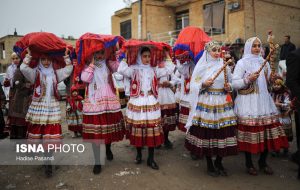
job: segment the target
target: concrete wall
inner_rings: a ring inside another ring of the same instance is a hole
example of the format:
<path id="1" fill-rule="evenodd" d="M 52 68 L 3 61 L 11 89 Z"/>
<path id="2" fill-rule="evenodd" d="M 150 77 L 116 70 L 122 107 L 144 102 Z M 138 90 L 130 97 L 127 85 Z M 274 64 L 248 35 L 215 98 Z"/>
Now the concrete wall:
<path id="1" fill-rule="evenodd" d="M 5 47 L 5 59 L 0 59 L 0 72 L 6 72 L 6 69 L 11 62 L 11 58 L 10 57 L 13 52 L 13 47 L 15 44 L 22 36 L 21 36 L 7 35 L 9 36 L 5 36 L 1 38 L 0 39 L 0 44 L 4 43 Z"/>
<path id="2" fill-rule="evenodd" d="M 275 36 L 275 42 L 281 44 L 284 42 L 284 35 L 291 34 L 291 41 L 298 47 L 300 47 L 300 5 L 299 0 L 288 0 L 284 1 L 276 0 L 255 0 L 253 5 L 253 1 L 245 1 L 245 17 L 246 29 L 245 34 L 246 38 L 257 35 L 265 44 L 266 42 L 267 36 L 266 32 L 270 29 L 272 29 Z M 253 7 L 255 8 L 253 12 Z"/>

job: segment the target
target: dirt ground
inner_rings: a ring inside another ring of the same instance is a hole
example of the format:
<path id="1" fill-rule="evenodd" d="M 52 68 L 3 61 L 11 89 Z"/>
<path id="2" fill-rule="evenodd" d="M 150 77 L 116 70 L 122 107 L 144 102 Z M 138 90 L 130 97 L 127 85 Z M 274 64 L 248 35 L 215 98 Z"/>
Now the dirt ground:
<path id="1" fill-rule="evenodd" d="M 152 169 L 146 166 L 147 150 L 143 150 L 143 163 L 139 165 L 134 164 L 135 153 L 135 149 L 129 145 L 129 141 L 124 141 L 112 144 L 112 150 L 114 154 L 114 160 L 105 164 L 100 175 L 94 175 L 92 172 L 92 166 L 60 166 L 54 170 L 53 178 L 46 178 L 42 166 L 0 166 L 0 190 L 10 189 L 35 190 L 61 189 L 68 190 L 94 189 L 113 190 L 119 189 L 126 190 L 136 190 L 141 189 L 150 190 L 154 189 L 173 190 L 212 190 L 216 189 L 229 190 L 237 190 L 241 189 L 246 190 L 263 190 L 267 189 L 274 190 L 300 190 L 300 181 L 296 177 L 297 166 L 289 161 L 288 158 L 280 157 L 276 158 L 269 156 L 268 162 L 275 172 L 274 176 L 268 176 L 260 172 L 258 176 L 250 176 L 245 172 L 244 155 L 241 153 L 237 156 L 228 157 L 224 159 L 224 165 L 229 172 L 229 176 L 212 178 L 206 174 L 206 160 L 191 160 L 189 153 L 184 147 L 184 140 L 185 134 L 177 130 L 177 131 L 170 133 L 170 138 L 174 145 L 174 149 L 170 150 L 162 148 L 155 151 L 155 158 L 160 167 L 158 171 Z M 65 138 L 71 138 L 71 133 L 69 133 L 65 121 L 63 124 L 63 131 Z M 296 148 L 294 143 L 289 151 L 293 152 Z M 253 156 L 254 163 L 257 163 L 258 156 Z M 62 109 L 64 110 L 63 102 Z"/>

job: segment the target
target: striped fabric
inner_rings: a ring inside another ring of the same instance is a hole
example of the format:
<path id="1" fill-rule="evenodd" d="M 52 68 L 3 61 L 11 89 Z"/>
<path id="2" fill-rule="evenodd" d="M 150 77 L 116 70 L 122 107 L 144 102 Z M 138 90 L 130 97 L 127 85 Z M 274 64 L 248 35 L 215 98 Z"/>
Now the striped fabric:
<path id="1" fill-rule="evenodd" d="M 39 100 L 33 100 L 28 110 L 28 112 L 26 116 L 26 121 L 32 124 L 46 125 L 51 124 L 60 124 L 61 122 L 61 112 L 59 102 L 54 97 L 51 97 L 51 101 L 48 106 L 45 98 L 43 97 Z"/>
<path id="2" fill-rule="evenodd" d="M 195 113 L 194 117 L 193 115 L 192 125 L 187 133 L 185 145 L 187 149 L 191 151 L 195 155 L 200 157 L 207 156 L 213 156 L 218 155 L 223 157 L 237 154 L 237 144 L 236 131 L 237 119 L 233 111 L 233 106 L 232 102 L 226 102 L 226 93 L 223 93 L 225 90 L 211 89 L 208 92 L 200 93 Z"/>
<path id="3" fill-rule="evenodd" d="M 126 125 L 128 132 L 127 136 L 130 140 L 131 145 L 138 147 L 146 146 L 151 147 L 155 147 L 160 145 L 164 142 L 163 131 L 161 124 L 161 113 L 160 106 L 156 98 L 152 95 L 148 96 L 140 96 L 136 98 L 131 97 L 128 103 L 126 114 Z"/>
<path id="4" fill-rule="evenodd" d="M 278 122 L 268 125 L 254 126 L 250 126 L 239 124 L 238 127 L 238 147 L 240 151 L 244 151 L 254 153 L 258 153 L 262 152 L 266 149 L 270 151 L 275 150 L 273 151 L 278 151 L 282 148 L 286 148 L 289 146 L 288 143 L 286 136 L 281 124 Z"/>

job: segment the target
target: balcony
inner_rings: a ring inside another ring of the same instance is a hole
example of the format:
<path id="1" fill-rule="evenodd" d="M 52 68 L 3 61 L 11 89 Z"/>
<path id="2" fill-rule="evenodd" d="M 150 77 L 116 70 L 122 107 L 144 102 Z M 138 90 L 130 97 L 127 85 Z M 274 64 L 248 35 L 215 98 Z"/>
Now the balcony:
<path id="1" fill-rule="evenodd" d="M 122 17 L 123 17 L 132 13 L 132 9 L 130 8 L 124 8 L 115 12 L 115 16 Z"/>
<path id="2" fill-rule="evenodd" d="M 164 0 L 164 4 L 167 6 L 173 7 L 177 7 L 188 3 L 193 2 L 193 0 Z"/>

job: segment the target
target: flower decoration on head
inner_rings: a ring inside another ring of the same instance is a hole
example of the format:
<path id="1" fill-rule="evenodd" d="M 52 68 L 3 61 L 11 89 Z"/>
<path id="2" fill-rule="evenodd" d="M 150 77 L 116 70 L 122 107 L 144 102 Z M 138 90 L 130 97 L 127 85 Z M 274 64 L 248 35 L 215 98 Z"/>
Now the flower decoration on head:
<path id="1" fill-rule="evenodd" d="M 276 84 L 274 85 L 278 85 L 283 86 L 284 84 L 284 83 L 283 79 L 279 78 L 277 78 L 274 83 Z"/>
<path id="2" fill-rule="evenodd" d="M 217 49 L 221 48 L 220 44 L 216 41 L 211 41 L 205 44 L 205 50 L 209 52 L 213 51 L 212 50 L 212 49 L 217 48 Z"/>

